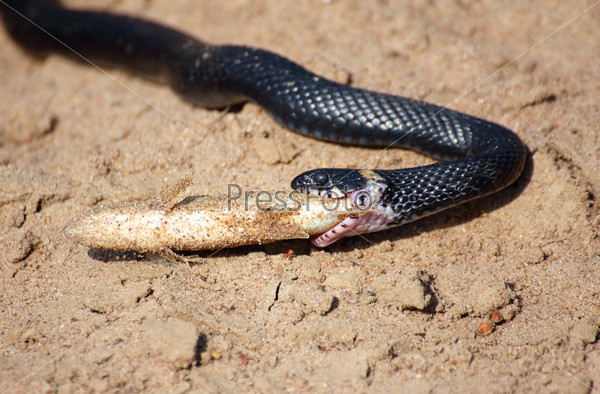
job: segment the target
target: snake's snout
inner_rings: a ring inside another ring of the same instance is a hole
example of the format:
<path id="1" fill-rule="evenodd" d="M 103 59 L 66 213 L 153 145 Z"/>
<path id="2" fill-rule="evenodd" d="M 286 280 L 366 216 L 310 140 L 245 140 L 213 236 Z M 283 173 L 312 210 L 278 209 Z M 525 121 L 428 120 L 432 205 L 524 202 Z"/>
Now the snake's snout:
<path id="1" fill-rule="evenodd" d="M 297 190 L 307 194 L 318 192 L 326 189 L 330 185 L 330 181 L 328 173 L 326 171 L 318 169 L 319 170 L 314 170 L 305 172 L 297 176 L 292 180 L 291 187 L 295 190 Z"/>

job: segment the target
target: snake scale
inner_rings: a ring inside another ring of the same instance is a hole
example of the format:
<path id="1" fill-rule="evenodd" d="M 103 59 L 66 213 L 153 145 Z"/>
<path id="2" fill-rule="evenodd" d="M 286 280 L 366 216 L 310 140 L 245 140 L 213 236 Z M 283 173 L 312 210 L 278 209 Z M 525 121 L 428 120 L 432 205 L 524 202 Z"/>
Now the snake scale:
<path id="1" fill-rule="evenodd" d="M 0 9 L 7 31 L 23 48 L 42 56 L 56 52 L 80 60 L 120 68 L 169 85 L 183 99 L 206 108 L 220 108 L 249 100 L 258 104 L 281 124 L 296 132 L 322 140 L 362 146 L 401 147 L 424 153 L 442 161 L 426 166 L 401 169 L 373 170 L 324 168 L 305 172 L 292 180 L 292 188 L 307 193 L 331 197 L 351 197 L 356 205 L 368 207 L 370 213 L 363 215 L 352 215 L 312 239 L 317 246 L 327 246 L 341 237 L 387 229 L 495 192 L 514 182 L 523 170 L 527 149 L 513 132 L 497 124 L 435 105 L 402 97 L 350 87 L 325 79 L 274 53 L 245 46 L 207 44 L 171 28 L 138 18 L 110 13 L 67 9 L 55 0 L 2 0 Z"/>

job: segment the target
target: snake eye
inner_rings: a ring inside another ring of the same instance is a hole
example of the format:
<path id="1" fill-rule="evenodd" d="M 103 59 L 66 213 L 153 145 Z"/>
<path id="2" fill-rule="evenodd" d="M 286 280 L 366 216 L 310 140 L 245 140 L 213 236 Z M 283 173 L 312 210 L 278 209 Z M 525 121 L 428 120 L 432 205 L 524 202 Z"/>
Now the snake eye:
<path id="1" fill-rule="evenodd" d="M 311 177 L 311 180 L 314 186 L 322 186 L 326 185 L 329 181 L 329 177 L 327 173 L 323 171 L 317 171 L 319 172 L 315 172 Z"/>
<path id="2" fill-rule="evenodd" d="M 368 208 L 371 206 L 372 202 L 372 198 L 370 194 L 366 191 L 360 191 L 353 197 L 354 203 L 357 208 Z"/>

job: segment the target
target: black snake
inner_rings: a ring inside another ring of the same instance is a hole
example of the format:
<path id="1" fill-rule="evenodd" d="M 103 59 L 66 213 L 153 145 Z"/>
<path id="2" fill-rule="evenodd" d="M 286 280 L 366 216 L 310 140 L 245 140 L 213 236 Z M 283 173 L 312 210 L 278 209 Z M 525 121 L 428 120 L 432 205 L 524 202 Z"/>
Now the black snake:
<path id="1" fill-rule="evenodd" d="M 137 18 L 109 13 L 65 9 L 55 0 L 1 0 L 0 9 L 7 31 L 23 47 L 42 56 L 55 52 L 78 59 L 84 58 L 96 64 L 118 67 L 167 84 L 184 99 L 200 106 L 216 108 L 250 100 L 258 104 L 281 124 L 299 133 L 323 140 L 365 146 L 396 146 L 412 149 L 445 161 L 422 167 L 388 170 L 318 169 L 302 173 L 291 182 L 293 188 L 304 192 L 330 196 L 350 195 L 358 206 L 366 206 L 376 212 L 360 216 L 350 216 L 312 241 L 319 246 L 325 246 L 344 236 L 386 229 L 497 191 L 514 182 L 523 170 L 526 153 L 525 146 L 513 132 L 499 125 L 438 106 L 406 98 L 354 88 L 325 79 L 280 56 L 264 50 L 241 46 L 210 45 L 171 28 Z"/>

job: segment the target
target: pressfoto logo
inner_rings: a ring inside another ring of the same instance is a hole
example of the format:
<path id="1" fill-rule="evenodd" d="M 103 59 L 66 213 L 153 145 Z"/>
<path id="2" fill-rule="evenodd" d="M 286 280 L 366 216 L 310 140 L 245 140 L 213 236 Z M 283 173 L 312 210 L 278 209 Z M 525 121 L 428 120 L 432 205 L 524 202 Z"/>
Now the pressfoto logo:
<path id="1" fill-rule="evenodd" d="M 312 194 L 308 194 L 295 190 L 245 190 L 237 184 L 228 184 L 227 191 L 227 205 L 228 210 L 232 210 L 234 204 L 243 203 L 244 211 L 254 206 L 261 211 L 294 211 L 305 210 L 309 211 L 313 207 L 318 206 L 327 211 L 366 211 L 372 206 L 373 198 L 367 190 L 343 192 L 338 198 L 333 198 Z"/>

